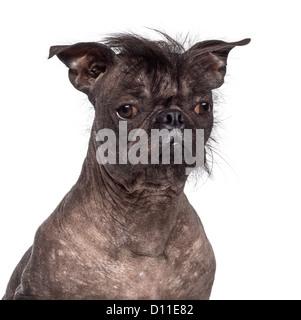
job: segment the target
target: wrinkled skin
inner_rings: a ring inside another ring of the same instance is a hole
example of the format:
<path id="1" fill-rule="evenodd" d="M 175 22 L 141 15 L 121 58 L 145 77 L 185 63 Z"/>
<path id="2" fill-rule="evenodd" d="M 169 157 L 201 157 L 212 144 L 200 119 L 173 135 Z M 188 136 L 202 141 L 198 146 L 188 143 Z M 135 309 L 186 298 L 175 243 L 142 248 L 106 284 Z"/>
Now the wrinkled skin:
<path id="1" fill-rule="evenodd" d="M 134 128 L 141 128 L 147 131 L 165 125 L 158 122 L 158 114 L 165 109 L 180 110 L 183 116 L 185 128 L 205 130 L 205 142 L 209 139 L 213 123 L 212 110 L 203 110 L 197 115 L 193 107 L 204 100 L 212 105 L 211 90 L 223 84 L 227 54 L 234 46 L 246 44 L 246 40 L 235 43 L 215 41 L 198 44 L 186 52 L 168 55 L 168 62 L 154 71 L 144 59 L 128 54 L 115 54 L 108 46 L 88 43 L 71 46 L 51 47 L 50 56 L 56 55 L 68 66 L 70 80 L 77 89 L 86 93 L 96 109 L 87 155 L 78 181 L 50 216 L 37 230 L 33 245 L 24 255 L 11 277 L 4 299 L 209 299 L 215 272 L 215 258 L 199 217 L 188 201 L 183 191 L 186 179 L 184 165 L 118 164 L 99 165 L 96 159 L 96 151 L 100 143 L 95 138 L 99 129 L 109 128 L 115 131 L 118 138 L 118 124 L 121 120 L 116 111 L 120 105 L 134 105 L 138 111 L 136 116 L 127 120 L 128 131 Z M 144 45 L 138 38 L 133 38 L 137 45 Z"/>

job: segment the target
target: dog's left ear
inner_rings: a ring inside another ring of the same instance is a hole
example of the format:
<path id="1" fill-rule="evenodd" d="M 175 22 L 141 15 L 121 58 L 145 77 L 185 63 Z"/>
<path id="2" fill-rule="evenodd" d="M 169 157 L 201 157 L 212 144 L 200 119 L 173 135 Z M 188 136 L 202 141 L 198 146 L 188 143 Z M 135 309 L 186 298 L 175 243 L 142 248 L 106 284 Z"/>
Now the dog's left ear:
<path id="1" fill-rule="evenodd" d="M 55 54 L 69 69 L 69 77 L 70 81 L 74 86 L 77 89 L 87 94 L 90 93 L 96 80 L 104 74 L 109 66 L 113 64 L 115 53 L 110 48 L 105 45 L 93 42 L 86 42 L 67 46 L 54 46 L 50 47 L 49 58 L 53 57 Z"/>
<path id="2" fill-rule="evenodd" d="M 230 42 L 230 43 L 219 40 L 212 40 L 200 42 L 191 47 L 188 51 L 185 52 L 186 58 L 191 61 L 190 65 L 193 64 L 195 69 L 197 66 L 200 70 L 206 82 L 210 89 L 214 89 L 220 87 L 223 83 L 226 72 L 227 58 L 230 51 L 232 49 L 236 46 L 241 46 L 246 45 L 252 40 L 248 38 L 243 40 L 235 42 Z"/>

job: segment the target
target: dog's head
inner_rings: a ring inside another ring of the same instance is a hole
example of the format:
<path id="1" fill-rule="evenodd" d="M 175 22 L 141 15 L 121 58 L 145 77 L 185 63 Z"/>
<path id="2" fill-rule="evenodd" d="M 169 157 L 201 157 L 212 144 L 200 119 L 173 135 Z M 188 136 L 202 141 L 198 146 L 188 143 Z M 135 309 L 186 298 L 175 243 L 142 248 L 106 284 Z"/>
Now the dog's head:
<path id="1" fill-rule="evenodd" d="M 169 181 L 185 181 L 185 168 L 192 164 L 178 164 L 171 158 L 171 165 L 161 165 L 162 155 L 161 151 L 159 161 L 152 163 L 151 149 L 159 143 L 152 141 L 152 130 L 166 129 L 165 133 L 173 130 L 176 134 L 172 139 L 172 146 L 179 144 L 174 142 L 177 138 L 184 143 L 185 139 L 184 135 L 185 129 L 194 129 L 190 143 L 193 150 L 196 143 L 195 129 L 203 129 L 203 139 L 204 145 L 209 138 L 213 124 L 213 109 L 212 90 L 219 87 L 223 84 L 226 71 L 227 57 L 233 47 L 249 44 L 249 39 L 229 43 L 217 40 L 198 42 L 186 51 L 182 45 L 165 34 L 165 41 L 152 41 L 132 34 L 123 34 L 108 38 L 104 44 L 92 42 L 80 43 L 68 46 L 54 46 L 50 48 L 50 57 L 56 55 L 69 69 L 69 78 L 74 87 L 87 94 L 89 99 L 95 107 L 95 118 L 94 125 L 95 139 L 100 141 L 104 138 L 96 135 L 98 131 L 105 129 L 113 130 L 116 135 L 115 142 L 116 151 L 108 154 L 116 159 L 115 163 L 124 165 L 107 164 L 107 169 L 113 176 L 122 174 L 125 179 L 143 177 L 144 183 L 154 183 L 157 178 L 160 182 L 165 178 Z M 135 150 L 135 156 L 131 158 L 128 152 L 126 162 L 120 155 L 120 143 L 125 140 L 127 152 Z M 143 148 L 141 132 L 147 135 L 147 148 Z M 129 162 L 129 156 L 132 160 L 138 157 L 138 165 Z M 138 135 L 140 139 L 139 147 L 133 147 Z M 164 143 L 164 137 L 163 130 L 161 136 L 160 145 Z M 125 130 L 120 134 L 121 127 Z M 129 133 L 128 139 L 123 139 Z"/>

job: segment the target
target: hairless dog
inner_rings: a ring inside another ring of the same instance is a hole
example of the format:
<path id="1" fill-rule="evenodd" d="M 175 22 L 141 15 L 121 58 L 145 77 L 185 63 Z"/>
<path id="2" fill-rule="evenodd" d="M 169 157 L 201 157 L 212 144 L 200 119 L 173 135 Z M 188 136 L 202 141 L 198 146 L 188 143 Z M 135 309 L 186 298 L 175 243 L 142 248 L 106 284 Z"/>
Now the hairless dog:
<path id="1" fill-rule="evenodd" d="M 187 140 L 192 148 L 191 154 L 196 152 L 198 143 L 202 140 L 203 146 L 200 151 L 205 159 L 205 146 L 210 136 L 213 125 L 213 107 L 212 90 L 223 85 L 228 54 L 234 47 L 248 44 L 250 39 L 233 42 L 215 40 L 199 42 L 186 50 L 183 45 L 165 34 L 163 40 L 155 41 L 132 34 L 119 34 L 107 38 L 103 43 L 88 42 L 50 47 L 50 57 L 56 56 L 69 68 L 69 78 L 74 87 L 87 95 L 95 110 L 95 114 L 87 154 L 78 180 L 49 217 L 37 230 L 33 244 L 24 255 L 11 276 L 4 299 L 209 299 L 215 275 L 215 257 L 199 217 L 188 201 L 183 191 L 189 169 L 196 167 L 189 161 L 180 161 L 174 156 L 176 148 L 185 159 Z M 154 134 L 160 132 L 159 140 L 152 141 Z M 165 144 L 169 146 L 168 153 L 162 151 Z M 165 155 L 170 156 L 170 161 L 165 161 Z M 165 137 L 171 137 L 167 143 Z"/>

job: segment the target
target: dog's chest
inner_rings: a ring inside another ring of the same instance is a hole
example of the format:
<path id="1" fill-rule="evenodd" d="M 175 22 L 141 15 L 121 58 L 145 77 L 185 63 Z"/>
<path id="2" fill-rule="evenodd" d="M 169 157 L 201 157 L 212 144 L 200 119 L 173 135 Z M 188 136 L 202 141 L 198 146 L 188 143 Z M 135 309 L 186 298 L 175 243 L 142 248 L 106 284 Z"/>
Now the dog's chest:
<path id="1" fill-rule="evenodd" d="M 127 261 L 124 265 L 124 270 L 118 274 L 117 279 L 112 278 L 112 287 L 107 292 L 112 298 L 123 299 L 200 299 L 206 297 L 206 292 L 203 297 L 204 291 L 207 291 L 205 282 L 211 283 L 210 265 L 206 265 L 198 258 L 191 257 L 184 262 L 179 263 L 172 257 L 163 256 L 160 258 L 144 258 Z"/>
<path id="2" fill-rule="evenodd" d="M 214 275 L 214 257 L 209 242 L 208 244 L 210 248 L 205 248 L 204 254 L 193 250 L 188 255 L 178 254 L 163 255 L 159 257 L 151 257 L 127 255 L 122 252 L 116 255 L 99 255 L 93 250 L 84 250 L 80 252 L 65 248 L 57 250 L 56 255 L 56 272 L 50 276 L 54 295 L 60 298 L 75 299 L 205 299 L 209 297 Z M 194 248 L 198 250 L 199 245 Z"/>

